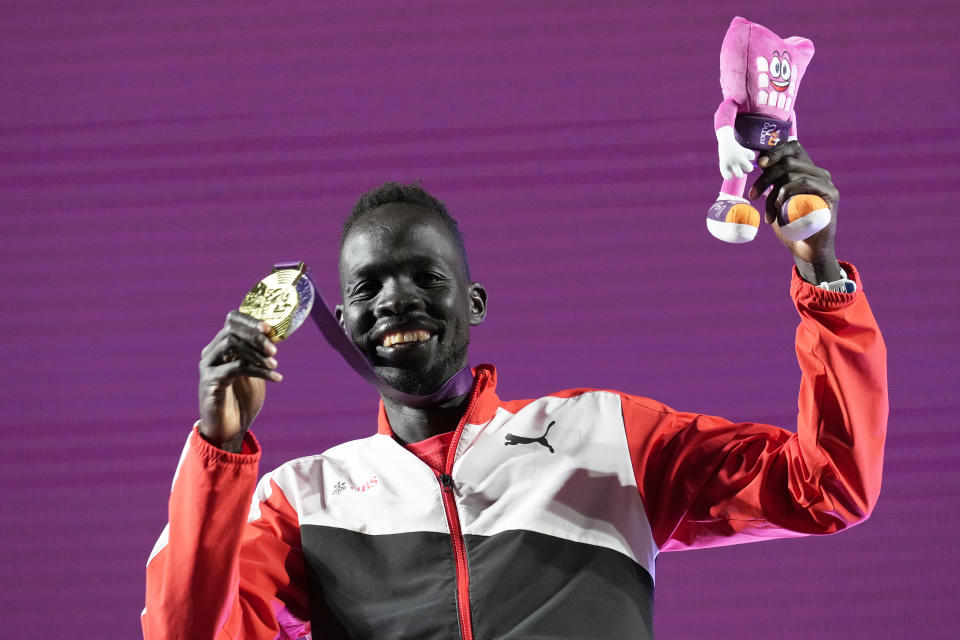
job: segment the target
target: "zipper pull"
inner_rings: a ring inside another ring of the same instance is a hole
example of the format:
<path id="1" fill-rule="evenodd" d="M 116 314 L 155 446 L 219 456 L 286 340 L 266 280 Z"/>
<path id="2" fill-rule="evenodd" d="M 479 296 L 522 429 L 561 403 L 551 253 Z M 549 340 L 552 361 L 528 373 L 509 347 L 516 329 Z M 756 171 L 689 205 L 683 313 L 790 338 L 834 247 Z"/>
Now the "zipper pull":
<path id="1" fill-rule="evenodd" d="M 445 473 L 440 473 L 438 478 L 442 487 L 443 492 L 448 493 L 452 492 L 453 488 L 453 483 L 452 476 Z"/>

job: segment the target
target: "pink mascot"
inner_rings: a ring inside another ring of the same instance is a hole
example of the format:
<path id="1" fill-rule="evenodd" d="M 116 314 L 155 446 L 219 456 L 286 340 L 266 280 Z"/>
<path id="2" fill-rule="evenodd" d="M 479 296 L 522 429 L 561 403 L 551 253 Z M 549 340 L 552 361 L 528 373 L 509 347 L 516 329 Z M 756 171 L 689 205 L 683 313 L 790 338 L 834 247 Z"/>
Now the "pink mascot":
<path id="1" fill-rule="evenodd" d="M 757 154 L 787 140 L 797 139 L 795 103 L 801 79 L 815 51 L 811 40 L 799 37 L 783 39 L 764 27 L 737 16 L 731 23 L 722 43 L 720 59 L 720 81 L 724 98 L 714 116 L 720 171 L 724 179 L 718 198 L 708 211 L 707 225 L 711 234 L 724 241 L 734 243 L 748 242 L 756 236 L 761 214 L 743 197 L 747 174 L 752 170 Z M 778 213 L 777 221 L 784 238 L 793 241 L 805 239 L 828 225 L 831 213 L 827 204 L 818 196 L 798 195 L 789 199 Z"/>

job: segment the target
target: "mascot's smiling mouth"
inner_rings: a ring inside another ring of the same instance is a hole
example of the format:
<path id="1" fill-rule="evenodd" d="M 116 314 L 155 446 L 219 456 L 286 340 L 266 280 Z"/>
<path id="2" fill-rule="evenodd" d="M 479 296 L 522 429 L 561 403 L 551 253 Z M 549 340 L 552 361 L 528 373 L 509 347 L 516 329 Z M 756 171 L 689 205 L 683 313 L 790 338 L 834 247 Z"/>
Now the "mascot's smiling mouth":
<path id="1" fill-rule="evenodd" d="M 774 89 L 778 92 L 782 92 L 786 90 L 789 85 L 789 81 L 782 81 L 772 80 L 771 83 Z"/>

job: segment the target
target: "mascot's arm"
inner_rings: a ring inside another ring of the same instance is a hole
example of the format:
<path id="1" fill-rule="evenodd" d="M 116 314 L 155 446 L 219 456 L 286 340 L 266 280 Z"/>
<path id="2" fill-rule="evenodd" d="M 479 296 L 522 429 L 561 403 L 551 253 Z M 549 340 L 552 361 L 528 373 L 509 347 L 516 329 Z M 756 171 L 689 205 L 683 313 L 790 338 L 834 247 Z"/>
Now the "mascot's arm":
<path id="1" fill-rule="evenodd" d="M 753 162 L 756 156 L 754 152 L 740 145 L 735 138 L 733 125 L 738 111 L 738 105 L 733 98 L 726 98 L 717 109 L 714 119 L 718 148 L 719 168 L 721 174 L 726 181 L 734 177 L 741 178 L 753 169 Z"/>
<path id="2" fill-rule="evenodd" d="M 720 104 L 714 115 L 714 126 L 715 130 L 728 126 L 732 128 L 734 124 L 737 115 L 740 109 L 740 105 L 737 101 L 735 97 L 726 97 Z"/>

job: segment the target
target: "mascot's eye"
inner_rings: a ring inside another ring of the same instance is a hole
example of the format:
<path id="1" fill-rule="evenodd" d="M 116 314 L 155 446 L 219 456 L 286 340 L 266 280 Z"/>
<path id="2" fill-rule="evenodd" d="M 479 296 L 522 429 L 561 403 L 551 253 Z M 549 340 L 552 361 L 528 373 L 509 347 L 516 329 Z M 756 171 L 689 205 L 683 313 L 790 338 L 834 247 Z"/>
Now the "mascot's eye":
<path id="1" fill-rule="evenodd" d="M 791 67 L 789 61 L 786 59 L 784 59 L 782 65 L 781 74 L 781 78 L 786 81 L 790 79 L 792 74 L 791 73 Z"/>
<path id="2" fill-rule="evenodd" d="M 781 62 L 778 57 L 774 56 L 770 62 L 770 73 L 771 77 L 776 78 L 780 78 L 781 68 Z"/>

